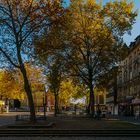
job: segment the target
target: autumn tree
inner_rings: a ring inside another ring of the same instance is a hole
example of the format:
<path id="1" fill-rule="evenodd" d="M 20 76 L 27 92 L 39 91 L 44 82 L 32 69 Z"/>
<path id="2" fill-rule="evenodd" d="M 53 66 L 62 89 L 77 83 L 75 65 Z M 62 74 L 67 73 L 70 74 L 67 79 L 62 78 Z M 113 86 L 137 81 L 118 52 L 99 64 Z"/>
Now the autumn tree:
<path id="1" fill-rule="evenodd" d="M 30 62 L 26 62 L 24 63 L 27 73 L 27 74 L 29 81 L 32 92 L 33 99 L 36 113 L 38 111 L 38 107 L 43 105 L 43 101 L 46 99 L 43 100 L 45 93 L 45 87 L 46 77 L 43 73 L 43 69 L 35 65 L 34 64 L 31 60 Z M 22 87 L 24 82 L 22 75 L 22 73 L 17 69 L 16 68 L 16 72 L 15 76 L 18 82 Z M 24 90 L 25 98 L 22 102 L 24 106 L 25 105 L 28 109 L 27 99 L 28 99 L 25 93 L 25 92 Z"/>
<path id="2" fill-rule="evenodd" d="M 99 76 L 102 75 L 112 68 L 117 62 L 122 54 L 122 49 L 124 46 L 123 39 L 123 35 L 130 32 L 134 23 L 136 15 L 136 12 L 133 12 L 133 3 L 125 0 L 111 2 L 107 2 L 104 6 L 102 3 L 98 3 L 94 0 L 72 0 L 68 8 L 66 13 L 62 19 L 63 23 L 58 26 L 53 26 L 50 33 L 44 36 L 38 40 L 37 47 L 38 54 L 42 54 L 44 56 L 49 55 L 47 54 L 59 55 L 66 64 L 67 69 L 70 74 L 79 78 L 79 83 L 82 83 L 88 86 L 90 92 L 89 95 L 89 103 L 88 110 L 90 115 L 93 116 L 94 114 L 94 87 L 96 84 Z M 48 44 L 54 47 L 49 51 L 47 51 Z M 51 40 L 49 40 L 50 35 L 52 35 Z M 39 46 L 40 42 L 41 44 L 40 48 Z M 58 34 L 53 34 L 54 32 Z"/>
<path id="3" fill-rule="evenodd" d="M 27 75 L 26 69 L 24 64 L 25 60 L 29 60 L 30 59 L 29 54 L 33 53 L 32 52 L 32 39 L 35 34 L 40 33 L 43 29 L 44 26 L 49 26 L 53 23 L 56 23 L 59 17 L 63 12 L 62 3 L 61 5 L 61 0 L 53 0 L 55 1 L 49 0 L 18 0 L 0 0 L 0 31 L 1 29 L 0 36 L 0 51 L 1 59 L 7 60 L 8 64 L 3 61 L 2 65 L 9 66 L 8 63 L 13 66 L 14 67 L 18 68 L 21 72 L 24 80 L 24 88 L 28 98 L 30 110 L 30 119 L 33 123 L 34 122 L 36 121 L 35 112 L 32 95 L 32 91 L 30 85 Z"/>
<path id="4" fill-rule="evenodd" d="M 70 105 L 70 99 L 75 97 L 76 99 L 76 96 L 79 90 L 79 87 L 73 83 L 73 81 L 69 78 L 65 79 L 63 79 L 60 84 L 59 97 L 59 105 L 60 107 L 65 106 L 65 107 Z"/>
<path id="5" fill-rule="evenodd" d="M 23 100 L 25 97 L 23 86 L 19 83 L 15 77 L 15 71 L 7 70 L 2 69 L 0 72 L 0 94 L 1 98 L 6 100 L 11 99 L 16 99 Z"/>
<path id="6" fill-rule="evenodd" d="M 9 69 L 2 69 L 0 72 L 0 94 L 1 98 L 5 100 L 12 99 L 17 99 L 21 101 L 25 101 L 27 98 L 23 85 L 24 81 L 21 72 L 20 73 L 19 69 L 7 70 Z M 31 86 L 33 98 L 34 100 L 34 104 L 37 105 L 37 103 L 41 104 L 42 106 L 42 101 L 45 90 L 44 88 L 45 88 L 46 77 L 43 73 L 42 69 L 36 66 L 35 66 L 30 62 L 26 62 L 25 65 L 27 71 L 27 75 Z"/>
<path id="7" fill-rule="evenodd" d="M 62 74 L 61 67 L 61 63 L 59 63 L 55 62 L 55 63 L 51 65 L 49 69 L 49 73 L 47 77 L 48 83 L 49 83 L 49 87 L 53 94 L 54 94 L 55 104 L 55 110 L 54 114 L 56 117 L 57 113 L 59 113 L 59 109 L 58 102 L 59 98 L 58 100 L 59 96 L 60 84 L 62 80 Z"/>
<path id="8" fill-rule="evenodd" d="M 65 35 L 67 38 L 64 43 L 66 50 L 63 56 L 67 60 L 68 64 L 71 68 L 74 75 L 79 77 L 81 81 L 85 83 L 88 87 L 90 91 L 89 105 L 88 110 L 89 110 L 89 114 L 94 115 L 94 86 L 96 85 L 98 77 L 110 69 L 116 64 L 119 59 L 120 53 L 123 47 L 123 40 L 122 38 L 125 33 L 130 31 L 135 20 L 136 12 L 133 12 L 133 2 L 128 3 L 128 2 L 123 0 L 119 2 L 117 1 L 109 2 L 104 5 L 93 0 L 74 0 L 70 2 L 69 11 L 67 15 L 67 27 L 68 27 L 65 31 Z"/>
<path id="9" fill-rule="evenodd" d="M 60 23 L 52 25 L 52 26 L 48 28 L 46 26 L 45 30 L 42 35 L 35 36 L 34 39 L 34 44 L 35 60 L 43 67 L 44 67 L 47 77 L 47 81 L 49 84 L 50 91 L 54 94 L 55 106 L 55 111 L 54 115 L 56 116 L 59 111 L 59 95 L 60 85 L 63 78 L 65 74 L 64 73 L 66 72 L 65 67 L 65 60 L 64 62 L 60 54 L 61 54 L 64 52 L 61 50 L 60 49 L 62 45 L 62 41 L 59 40 L 63 40 L 61 29 L 63 21 L 63 16 L 61 16 Z M 59 38 L 62 37 L 61 39 Z"/>

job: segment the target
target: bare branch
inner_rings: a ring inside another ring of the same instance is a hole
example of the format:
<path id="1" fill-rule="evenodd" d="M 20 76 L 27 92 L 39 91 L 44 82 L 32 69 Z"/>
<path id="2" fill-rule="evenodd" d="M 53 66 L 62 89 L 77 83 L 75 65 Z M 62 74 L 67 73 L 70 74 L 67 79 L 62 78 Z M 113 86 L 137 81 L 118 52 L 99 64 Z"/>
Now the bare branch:
<path id="1" fill-rule="evenodd" d="M 17 68 L 19 68 L 19 66 L 14 63 L 11 59 L 9 55 L 8 57 L 8 55 L 0 46 L 0 50 L 10 63 Z"/>

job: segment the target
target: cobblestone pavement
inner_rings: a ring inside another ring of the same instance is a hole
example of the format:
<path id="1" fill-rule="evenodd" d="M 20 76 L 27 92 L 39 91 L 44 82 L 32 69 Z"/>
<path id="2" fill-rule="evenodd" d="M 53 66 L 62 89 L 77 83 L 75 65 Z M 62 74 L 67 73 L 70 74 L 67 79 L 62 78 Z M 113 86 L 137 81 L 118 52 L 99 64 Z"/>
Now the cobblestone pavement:
<path id="1" fill-rule="evenodd" d="M 0 137 L 0 140 L 139 140 L 140 138 L 140 137 Z"/>

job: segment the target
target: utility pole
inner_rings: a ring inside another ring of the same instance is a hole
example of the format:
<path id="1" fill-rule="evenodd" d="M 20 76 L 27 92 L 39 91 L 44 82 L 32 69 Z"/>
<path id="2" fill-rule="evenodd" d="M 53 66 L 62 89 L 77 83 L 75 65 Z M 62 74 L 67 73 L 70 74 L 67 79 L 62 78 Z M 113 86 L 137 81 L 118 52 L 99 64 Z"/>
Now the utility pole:
<path id="1" fill-rule="evenodd" d="M 44 110 L 43 108 L 44 112 L 44 120 L 46 120 L 46 107 L 47 103 L 46 100 L 47 96 L 48 86 L 47 85 L 43 85 L 44 87 L 43 102 L 43 106 Z"/>

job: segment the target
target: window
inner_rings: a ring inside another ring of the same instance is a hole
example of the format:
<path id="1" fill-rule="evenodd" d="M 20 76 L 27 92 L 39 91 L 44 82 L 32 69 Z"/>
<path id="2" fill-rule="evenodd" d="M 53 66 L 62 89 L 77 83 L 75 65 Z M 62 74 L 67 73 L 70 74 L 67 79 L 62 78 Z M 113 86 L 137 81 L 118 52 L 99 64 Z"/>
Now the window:
<path id="1" fill-rule="evenodd" d="M 99 104 L 104 104 L 104 96 L 103 95 L 99 95 Z"/>

